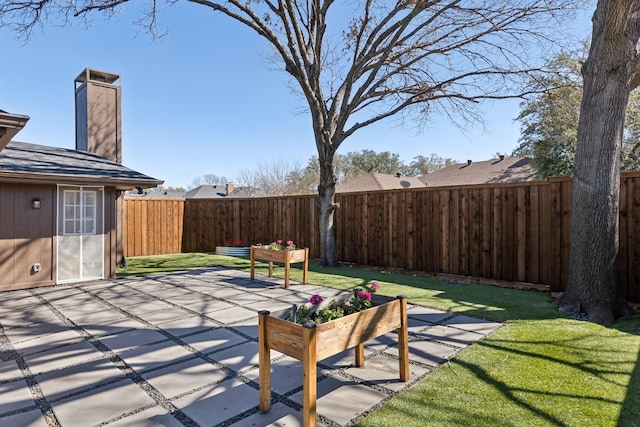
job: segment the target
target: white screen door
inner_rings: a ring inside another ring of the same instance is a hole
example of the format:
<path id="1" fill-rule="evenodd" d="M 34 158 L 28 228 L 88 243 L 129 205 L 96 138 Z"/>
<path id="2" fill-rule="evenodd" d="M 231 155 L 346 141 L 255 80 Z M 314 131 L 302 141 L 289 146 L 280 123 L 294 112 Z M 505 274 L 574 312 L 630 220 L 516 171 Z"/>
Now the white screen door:
<path id="1" fill-rule="evenodd" d="M 104 277 L 104 246 L 103 223 L 104 214 L 103 209 L 104 204 L 102 187 L 67 187 L 59 186 L 58 191 L 58 234 L 57 239 L 58 259 L 58 283 L 74 282 L 101 279 Z"/>

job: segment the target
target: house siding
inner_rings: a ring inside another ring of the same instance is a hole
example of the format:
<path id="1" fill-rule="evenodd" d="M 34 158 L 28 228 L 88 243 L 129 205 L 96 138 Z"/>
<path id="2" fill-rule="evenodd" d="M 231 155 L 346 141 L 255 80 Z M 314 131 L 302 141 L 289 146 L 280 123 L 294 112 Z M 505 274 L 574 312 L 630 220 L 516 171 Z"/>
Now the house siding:
<path id="1" fill-rule="evenodd" d="M 57 275 L 56 263 L 56 233 L 57 185 L 0 184 L 0 291 L 30 288 L 55 284 Z M 105 278 L 115 277 L 117 265 L 117 254 L 112 249 L 119 246 L 117 229 L 116 200 L 120 192 L 111 187 L 105 188 L 104 274 Z M 41 209 L 33 209 L 30 202 L 37 197 L 41 202 Z M 39 272 L 34 272 L 33 267 L 38 262 L 41 267 Z"/>
<path id="2" fill-rule="evenodd" d="M 52 185 L 14 185 L 0 184 L 0 290 L 20 289 L 53 284 L 55 276 L 54 261 L 54 249 L 56 198 L 56 187 Z M 31 207 L 32 200 L 37 197 L 41 202 L 41 209 L 35 209 Z M 33 267 L 38 262 L 41 267 L 39 272 L 34 272 Z"/>

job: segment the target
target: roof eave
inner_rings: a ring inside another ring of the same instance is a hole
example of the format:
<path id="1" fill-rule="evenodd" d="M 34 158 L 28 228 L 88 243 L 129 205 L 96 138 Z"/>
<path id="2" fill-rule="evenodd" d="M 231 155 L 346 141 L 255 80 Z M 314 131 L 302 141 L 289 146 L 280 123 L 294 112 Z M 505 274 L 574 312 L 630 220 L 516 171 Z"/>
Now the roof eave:
<path id="1" fill-rule="evenodd" d="M 25 126 L 27 122 L 30 118 L 29 116 L 12 114 L 3 112 L 0 112 L 0 151 L 4 148 L 21 129 Z"/>

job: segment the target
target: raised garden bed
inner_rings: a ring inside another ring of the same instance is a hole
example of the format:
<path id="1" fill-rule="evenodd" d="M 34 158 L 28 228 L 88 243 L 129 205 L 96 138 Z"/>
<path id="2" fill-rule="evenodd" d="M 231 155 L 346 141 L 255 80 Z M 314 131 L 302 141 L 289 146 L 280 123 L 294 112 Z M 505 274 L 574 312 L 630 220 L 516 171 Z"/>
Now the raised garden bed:
<path id="1" fill-rule="evenodd" d="M 302 325 L 286 320 L 291 310 L 287 309 L 272 313 L 265 311 L 259 311 L 259 383 L 260 395 L 259 406 L 262 412 L 268 412 L 271 406 L 271 382 L 270 350 L 273 349 L 301 361 L 303 365 L 303 426 L 308 427 L 316 426 L 316 394 L 317 362 L 353 347 L 356 347 L 355 366 L 364 367 L 364 342 L 394 330 L 398 330 L 399 371 L 400 381 L 407 381 L 409 377 L 407 308 L 406 296 L 394 298 L 375 295 L 372 299 L 375 305 L 368 309 L 321 324 L 309 323 Z"/>
<path id="2" fill-rule="evenodd" d="M 273 277 L 273 262 L 278 262 L 284 264 L 285 270 L 285 282 L 284 287 L 289 288 L 290 266 L 291 263 L 303 263 L 303 283 L 306 284 L 308 280 L 308 248 L 289 250 L 275 250 L 262 247 L 252 246 L 250 253 L 250 277 L 252 281 L 254 278 L 254 274 L 255 260 L 259 260 L 268 261 L 269 265 L 269 271 L 268 276 Z"/>
<path id="3" fill-rule="evenodd" d="M 216 255 L 237 256 L 248 257 L 250 254 L 250 247 L 244 247 L 222 246 L 216 246 L 215 251 Z"/>

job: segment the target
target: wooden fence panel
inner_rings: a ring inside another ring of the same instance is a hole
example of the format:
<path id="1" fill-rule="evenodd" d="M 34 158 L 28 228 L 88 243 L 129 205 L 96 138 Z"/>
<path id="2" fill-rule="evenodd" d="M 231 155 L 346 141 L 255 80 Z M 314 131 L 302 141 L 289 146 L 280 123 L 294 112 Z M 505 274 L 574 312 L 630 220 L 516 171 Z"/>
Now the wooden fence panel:
<path id="1" fill-rule="evenodd" d="M 556 291 L 564 290 L 568 274 L 572 197 L 572 182 L 567 176 L 537 182 L 431 188 L 338 194 L 335 201 L 340 204 L 335 216 L 338 256 L 341 261 L 365 265 L 402 268 L 437 273 L 447 273 L 491 279 L 546 284 Z M 299 247 L 309 247 L 311 258 L 319 258 L 321 254 L 315 195 L 265 198 L 235 199 L 125 199 L 125 257 L 168 253 L 212 251 L 227 240 L 241 240 L 245 243 L 269 243 L 275 239 L 293 239 Z M 634 301 L 640 300 L 640 172 L 622 174 L 620 202 L 620 278 L 626 297 Z"/>
<path id="2" fill-rule="evenodd" d="M 144 199 L 126 198 L 124 205 L 124 251 L 125 257 L 149 255 L 156 255 L 182 252 L 182 239 L 184 199 Z"/>

